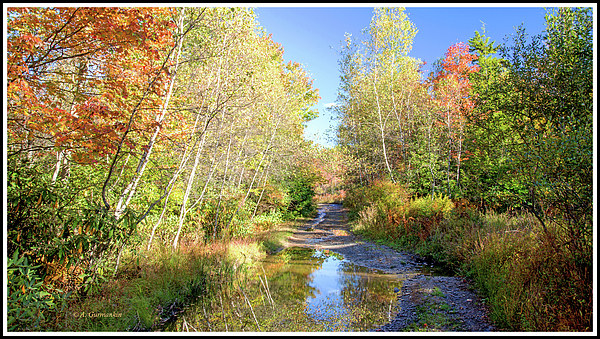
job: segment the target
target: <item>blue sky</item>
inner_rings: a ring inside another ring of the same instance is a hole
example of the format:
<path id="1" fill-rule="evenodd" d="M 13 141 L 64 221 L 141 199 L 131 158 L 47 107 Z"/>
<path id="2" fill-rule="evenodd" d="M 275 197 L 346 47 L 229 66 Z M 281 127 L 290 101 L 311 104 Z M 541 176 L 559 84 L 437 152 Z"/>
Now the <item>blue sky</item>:
<path id="1" fill-rule="evenodd" d="M 270 4 L 254 6 L 259 24 L 272 34 L 273 40 L 282 44 L 284 48 L 284 60 L 298 62 L 304 66 L 314 80 L 314 87 L 319 89 L 321 100 L 315 107 L 319 112 L 319 118 L 308 123 L 305 133 L 306 137 L 324 146 L 334 145 L 328 139 L 327 135 L 335 124 L 325 107 L 336 101 L 339 81 L 338 62 L 340 44 L 346 32 L 359 37 L 362 29 L 368 27 L 373 14 L 373 7 L 326 7 L 322 4 Z M 410 56 L 426 62 L 425 70 L 429 69 L 433 62 L 443 56 L 449 46 L 458 42 L 468 42 L 476 30 L 481 31 L 483 21 L 488 36 L 498 44 L 503 42 L 505 37 L 515 32 L 514 28 L 522 24 L 530 35 L 540 34 L 544 29 L 544 16 L 546 12 L 541 4 L 528 6 L 499 4 L 495 7 L 440 7 L 448 4 L 437 7 L 424 7 L 428 4 L 419 4 L 420 8 L 406 5 L 406 14 L 418 29 Z"/>

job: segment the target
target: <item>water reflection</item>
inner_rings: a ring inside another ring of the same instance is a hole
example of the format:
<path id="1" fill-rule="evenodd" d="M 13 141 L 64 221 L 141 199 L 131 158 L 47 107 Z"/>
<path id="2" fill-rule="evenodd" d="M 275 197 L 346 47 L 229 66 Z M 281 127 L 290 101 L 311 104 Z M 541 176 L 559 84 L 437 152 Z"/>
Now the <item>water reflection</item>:
<path id="1" fill-rule="evenodd" d="M 396 276 L 352 264 L 340 255 L 330 251 L 318 251 L 306 248 L 289 248 L 275 255 L 270 256 L 250 273 L 240 286 L 236 283 L 234 288 L 224 288 L 218 285 L 207 297 L 202 298 L 171 326 L 166 330 L 173 331 L 192 329 L 196 331 L 275 331 L 282 332 L 349 331 L 367 331 L 387 323 L 397 313 L 397 298 L 394 288 L 401 288 L 401 282 Z"/>
<path id="2" fill-rule="evenodd" d="M 353 264 L 334 252 L 320 251 L 313 251 L 312 256 L 318 258 L 324 258 L 319 268 L 310 273 L 308 286 L 312 288 L 315 293 L 306 298 L 307 307 L 306 313 L 317 321 L 322 323 L 328 331 L 363 330 L 382 324 L 376 324 L 377 321 L 384 321 L 388 318 L 393 317 L 396 311 L 396 295 L 393 288 L 399 288 L 401 283 L 395 275 L 386 274 L 380 271 L 359 266 Z"/>

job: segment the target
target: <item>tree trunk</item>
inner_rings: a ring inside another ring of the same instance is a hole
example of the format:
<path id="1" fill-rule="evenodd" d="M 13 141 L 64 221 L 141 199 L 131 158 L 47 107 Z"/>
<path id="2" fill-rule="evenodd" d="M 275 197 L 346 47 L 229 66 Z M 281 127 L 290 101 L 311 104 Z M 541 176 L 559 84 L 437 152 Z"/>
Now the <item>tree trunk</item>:
<path id="1" fill-rule="evenodd" d="M 205 144 L 206 132 L 203 134 L 201 143 L 196 154 L 193 167 L 189 176 L 188 181 L 181 206 L 179 219 L 178 228 L 173 244 L 173 248 L 176 249 L 181 230 L 187 211 L 186 205 L 189 198 L 190 193 L 192 189 L 195 177 L 195 173 L 199 162 L 201 153 Z M 207 185 L 209 180 L 207 180 Z"/>
<path id="2" fill-rule="evenodd" d="M 168 191 L 163 207 L 161 214 L 158 220 L 154 226 L 151 233 L 148 244 L 148 250 L 150 249 L 153 239 L 155 232 L 161 221 L 165 213 L 169 198 L 174 185 L 180 174 L 183 170 L 184 166 L 187 162 L 191 153 L 188 150 L 187 145 L 178 168 L 169 182 L 167 186 L 168 187 Z M 202 144 L 204 141 L 204 135 L 206 132 L 206 127 L 207 125 L 205 121 L 205 128 L 202 132 Z M 193 130 L 195 132 L 198 119 L 200 114 L 199 112 Z M 192 147 L 192 151 L 196 146 L 198 141 L 197 139 Z M 209 118 L 207 115 L 207 122 Z"/>
<path id="3" fill-rule="evenodd" d="M 148 244 L 148 249 L 149 251 L 156 230 L 160 223 L 165 213 L 170 194 L 175 182 L 179 176 L 183 169 L 185 165 L 188 161 L 192 151 L 196 147 L 199 140 L 197 137 L 189 153 L 188 151 L 189 141 L 186 145 L 182 159 L 178 168 L 174 175 L 168 184 L 169 190 L 166 197 L 161 214 L 157 222 L 154 226 L 152 230 L 150 238 Z M 190 142 L 196 132 L 199 120 L 202 114 L 202 108 L 204 107 L 206 96 L 204 96 L 197 113 L 193 128 L 190 137 Z M 203 145 L 206 132 L 210 122 L 212 118 L 207 114 L 203 125 L 204 127 L 201 133 L 201 145 Z M 210 73 L 208 81 L 208 88 L 212 82 L 212 73 Z"/>
<path id="4" fill-rule="evenodd" d="M 254 174 L 252 181 L 243 200 L 239 203 L 237 208 L 230 219 L 226 227 L 228 229 L 233 219 L 238 212 L 240 208 L 244 205 L 246 200 L 249 195 L 255 181 L 256 176 L 265 157 L 267 153 L 276 134 L 281 118 L 279 116 L 272 134 L 270 139 L 267 145 L 262 153 L 261 159 Z M 284 106 L 287 107 L 287 100 Z"/>
<path id="5" fill-rule="evenodd" d="M 230 133 L 230 137 L 227 149 L 227 152 L 225 168 L 222 182 L 219 194 L 219 198 L 217 208 L 215 219 L 215 222 L 213 230 L 213 240 L 215 240 L 217 231 L 219 217 L 220 207 L 221 204 L 223 191 L 225 183 L 227 177 L 227 173 L 229 165 L 229 158 L 232 140 L 233 140 L 233 133 Z"/>
<path id="6" fill-rule="evenodd" d="M 270 166 L 272 162 L 272 158 L 271 158 L 268 165 L 267 166 L 265 172 L 263 184 L 263 188 L 261 191 L 260 197 L 259 198 L 252 215 L 251 218 L 252 221 L 254 218 L 263 195 L 264 191 L 266 187 L 266 183 L 268 178 L 268 173 Z"/>
<path id="7" fill-rule="evenodd" d="M 376 87 L 377 82 L 375 76 L 373 84 L 375 95 L 377 105 L 377 109 L 379 122 L 379 127 L 380 131 L 381 139 L 383 154 L 387 170 L 390 176 L 391 181 L 395 183 L 395 180 L 393 176 L 392 171 L 390 167 L 387 155 L 386 147 L 385 142 L 385 133 L 384 135 L 385 128 L 385 124 L 382 118 L 381 108 L 380 106 L 379 97 L 377 91 L 377 85 Z"/>
<path id="8" fill-rule="evenodd" d="M 200 148 L 196 155 L 193 167 L 189 177 L 180 212 L 177 232 L 173 244 L 173 248 L 176 249 L 178 244 L 180 233 L 188 210 L 186 207 L 195 177 L 195 173 L 198 165 L 201 153 L 201 149 Z M 221 87 L 221 74 L 223 70 L 223 59 L 224 55 L 221 55 L 219 61 L 217 73 L 217 82 L 214 90 L 211 96 L 214 97 L 219 94 Z M 211 170 L 203 189 L 201 196 L 190 208 L 191 210 L 198 202 L 202 203 L 205 191 L 211 179 L 214 172 L 216 159 L 216 148 L 215 151 L 215 155 L 211 166 Z M 204 132 L 202 143 L 203 147 L 206 134 Z M 218 103 L 215 103 L 215 111 L 217 108 Z M 212 117 L 214 117 L 219 112 L 215 112 Z"/>
<path id="9" fill-rule="evenodd" d="M 157 125 L 153 134 L 144 152 L 136 170 L 136 172 L 129 185 L 125 189 L 119 198 L 114 214 L 117 219 L 120 218 L 129 204 L 136 190 L 150 157 L 157 137 L 161 128 L 160 126 L 164 119 L 168 109 L 169 101 L 171 97 L 173 88 L 175 81 L 181 53 L 184 36 L 183 33 L 184 27 L 185 9 L 184 7 L 179 18 L 180 38 L 178 42 L 178 50 L 175 59 L 174 69 L 169 73 L 174 74 L 168 84 L 168 89 L 162 109 L 156 119 Z"/>

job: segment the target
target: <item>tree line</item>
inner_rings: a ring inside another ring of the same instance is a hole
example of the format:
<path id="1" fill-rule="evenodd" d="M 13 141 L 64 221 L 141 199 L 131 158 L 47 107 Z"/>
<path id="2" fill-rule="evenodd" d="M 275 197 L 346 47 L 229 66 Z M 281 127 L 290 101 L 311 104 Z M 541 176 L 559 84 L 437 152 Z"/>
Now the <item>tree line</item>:
<path id="1" fill-rule="evenodd" d="M 188 239 L 201 239 L 206 242 L 249 234 L 254 231 L 252 220 L 260 216 L 291 218 L 312 213 L 312 188 L 318 177 L 309 159 L 314 157 L 314 146 L 303 139 L 304 124 L 318 115 L 312 107 L 320 98 L 307 71 L 299 63 L 283 61 L 283 47 L 274 41 L 258 23 L 251 8 L 185 8 L 21 7 L 8 9 L 7 38 L 7 238 L 9 258 L 26 258 L 42 279 L 54 276 L 53 269 L 60 266 L 82 275 L 87 285 L 117 270 L 122 253 L 142 241 L 149 250 L 158 240 L 175 249 Z"/>
<path id="2" fill-rule="evenodd" d="M 345 201 L 356 232 L 402 250 L 408 249 L 442 263 L 472 279 L 490 307 L 491 318 L 501 328 L 520 331 L 590 331 L 592 327 L 593 261 L 593 9 L 561 7 L 546 10 L 544 31 L 531 37 L 521 25 L 499 45 L 486 36 L 485 26 L 466 42 L 450 45 L 444 56 L 435 62 L 429 75 L 422 71 L 423 62 L 408 55 L 417 30 L 403 8 L 376 8 L 362 40 L 347 35 L 341 47 L 339 63 L 341 75 L 337 106 L 332 109 L 339 122 L 336 133 L 338 152 L 345 160 Z"/>
<path id="3" fill-rule="evenodd" d="M 458 43 L 448 47 L 446 54 L 434 64 L 433 71 L 426 75 L 421 70 L 423 62 L 408 55 L 417 30 L 403 8 L 377 8 L 363 40 L 347 35 L 340 53 L 340 84 L 337 107 L 332 108 L 338 118 L 337 140 L 339 146 L 354 165 L 349 169 L 354 183 L 367 186 L 377 180 L 387 180 L 404 185 L 418 196 L 443 194 L 456 199 L 467 199 L 485 208 L 501 211 L 525 209 L 535 214 L 542 224 L 559 223 L 569 229 L 575 239 L 590 238 L 592 230 L 593 66 L 592 11 L 588 8 L 565 8 L 547 11 L 545 32 L 530 38 L 522 25 L 502 45 L 490 42 L 483 27 L 482 32 L 476 31 L 468 43 Z"/>

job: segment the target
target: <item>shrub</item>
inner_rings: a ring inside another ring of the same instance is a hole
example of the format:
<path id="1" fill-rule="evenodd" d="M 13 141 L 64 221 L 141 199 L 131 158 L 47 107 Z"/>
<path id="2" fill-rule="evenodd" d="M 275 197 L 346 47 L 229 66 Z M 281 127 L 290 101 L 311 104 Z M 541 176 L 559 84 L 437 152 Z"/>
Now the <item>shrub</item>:
<path id="1" fill-rule="evenodd" d="M 445 220 L 436 236 L 431 239 L 443 248 L 441 256 L 445 256 L 448 263 L 474 280 L 475 285 L 486 298 L 491 310 L 491 319 L 501 328 L 516 331 L 554 331 L 591 330 L 592 314 L 592 287 L 591 266 L 579 265 L 577 256 L 567 250 L 568 236 L 562 234 L 560 226 L 550 228 L 545 232 L 536 218 L 528 213 L 511 215 L 489 211 L 478 216 L 467 213 L 453 213 L 451 217 Z"/>
<path id="2" fill-rule="evenodd" d="M 284 221 L 282 212 L 276 211 L 272 211 L 268 213 L 255 216 L 252 220 L 255 232 L 266 231 L 272 229 L 276 225 L 280 224 Z"/>
<path id="3" fill-rule="evenodd" d="M 52 315 L 55 315 L 63 311 L 67 305 L 66 303 L 72 292 L 64 293 L 61 290 L 48 288 L 43 282 L 43 279 L 38 275 L 37 270 L 41 265 L 32 265 L 26 256 L 19 257 L 18 251 L 14 251 L 13 258 L 9 257 L 7 263 L 7 276 L 8 280 L 7 299 L 7 327 L 8 331 L 31 331 L 35 330 L 39 331 Z"/>
<path id="4" fill-rule="evenodd" d="M 317 208 L 316 204 L 313 199 L 315 192 L 314 188 L 318 178 L 307 169 L 298 169 L 295 173 L 286 178 L 283 183 L 286 193 L 289 198 L 289 202 L 284 211 L 284 215 L 286 219 L 294 219 L 298 217 L 307 217 L 312 215 L 316 212 Z"/>
<path id="5" fill-rule="evenodd" d="M 360 187 L 349 192 L 344 201 L 344 206 L 350 209 L 350 219 L 356 221 L 355 227 L 355 231 L 363 232 L 372 237 L 381 238 L 388 238 L 392 239 L 398 237 L 398 231 L 397 226 L 403 215 L 409 195 L 406 189 L 401 185 L 387 181 L 376 181 L 372 185 L 365 187 Z"/>
<path id="6" fill-rule="evenodd" d="M 404 213 L 402 217 L 402 223 L 405 235 L 415 235 L 422 241 L 428 239 L 436 230 L 443 219 L 448 217 L 454 208 L 454 204 L 449 197 L 441 195 L 420 197 L 412 199 L 408 202 L 408 206 L 404 209 Z"/>

